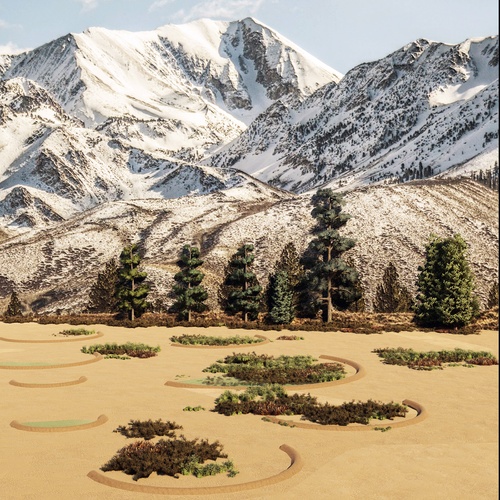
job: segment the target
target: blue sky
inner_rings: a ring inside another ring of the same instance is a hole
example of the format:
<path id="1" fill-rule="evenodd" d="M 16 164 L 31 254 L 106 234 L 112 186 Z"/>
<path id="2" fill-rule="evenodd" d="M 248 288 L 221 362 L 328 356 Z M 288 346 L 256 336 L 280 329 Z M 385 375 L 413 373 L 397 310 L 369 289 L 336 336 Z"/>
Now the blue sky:
<path id="1" fill-rule="evenodd" d="M 458 43 L 468 38 L 498 35 L 498 0 L 0 0 L 0 53 L 12 53 L 21 49 L 37 47 L 69 32 L 78 33 L 92 26 L 135 31 L 151 30 L 168 23 L 178 24 L 204 17 L 223 20 L 235 20 L 251 16 L 266 24 L 333 68 L 344 73 L 361 63 L 380 59 L 417 38 L 423 38 L 450 43 Z"/>

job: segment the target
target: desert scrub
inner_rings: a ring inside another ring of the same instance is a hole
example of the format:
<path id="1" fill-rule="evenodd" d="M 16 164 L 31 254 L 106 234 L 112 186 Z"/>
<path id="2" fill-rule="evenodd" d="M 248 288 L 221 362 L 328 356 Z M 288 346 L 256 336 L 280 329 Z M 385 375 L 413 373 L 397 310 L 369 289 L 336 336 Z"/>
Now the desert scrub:
<path id="1" fill-rule="evenodd" d="M 295 335 L 282 335 L 284 336 L 280 336 L 275 340 L 304 340 L 304 337 L 302 337 Z"/>
<path id="2" fill-rule="evenodd" d="M 130 420 L 127 426 L 120 426 L 113 431 L 122 435 L 128 438 L 142 438 L 146 440 L 149 440 L 156 436 L 160 436 L 175 437 L 175 431 L 183 428 L 174 422 L 168 421 L 164 422 L 160 419 L 153 421 L 151 419 L 146 421 L 134 420 Z"/>
<path id="3" fill-rule="evenodd" d="M 117 355 L 121 356 L 126 355 L 131 357 L 146 358 L 156 356 L 160 350 L 159 346 L 154 347 L 140 343 L 129 343 L 119 345 L 115 343 L 98 344 L 82 347 L 81 352 L 89 354 L 99 353 L 103 355 Z"/>
<path id="4" fill-rule="evenodd" d="M 238 414 L 251 414 L 268 416 L 291 415 L 302 415 L 303 419 L 323 425 L 338 425 L 343 426 L 353 423 L 357 423 L 367 425 L 371 419 L 390 420 L 396 417 L 405 417 L 408 410 L 406 406 L 393 402 L 385 403 L 369 400 L 365 402 L 348 402 L 335 406 L 327 403 L 323 404 L 318 403 L 317 399 L 309 394 L 295 394 L 289 395 L 281 385 L 267 385 L 259 387 L 250 387 L 240 394 L 235 393 L 228 390 L 221 394 L 215 401 L 214 411 L 227 416 Z"/>
<path id="5" fill-rule="evenodd" d="M 203 407 L 198 405 L 198 406 L 193 407 L 191 406 L 187 406 L 183 408 L 183 411 L 192 411 L 196 412 L 199 411 L 203 411 L 206 409 Z"/>
<path id="6" fill-rule="evenodd" d="M 90 330 L 83 328 L 77 328 L 73 329 L 66 329 L 58 333 L 59 335 L 70 336 L 92 335 L 96 334 L 95 330 Z"/>
<path id="7" fill-rule="evenodd" d="M 267 354 L 258 355 L 254 352 L 250 353 L 229 355 L 206 368 L 202 371 L 213 373 L 224 373 L 223 377 L 230 377 L 246 383 L 257 384 L 303 384 L 327 382 L 344 378 L 346 374 L 345 370 L 340 363 L 315 363 L 317 360 L 311 356 L 280 356 L 276 358 Z"/>
<path id="8" fill-rule="evenodd" d="M 161 439 L 155 443 L 141 440 L 126 446 L 119 450 L 106 464 L 101 467 L 101 471 L 122 471 L 129 475 L 133 475 L 134 480 L 149 477 L 151 473 L 155 472 L 160 475 L 167 475 L 178 478 L 180 474 L 193 474 L 199 477 L 225 471 L 232 476 L 236 472 L 233 465 L 226 462 L 219 467 L 214 467 L 213 463 L 211 468 L 202 465 L 208 460 L 215 461 L 219 458 L 227 458 L 226 454 L 222 452 L 223 446 L 217 441 L 210 443 L 206 440 L 187 440 L 183 435 L 176 439 Z"/>
<path id="9" fill-rule="evenodd" d="M 379 348 L 372 351 L 382 358 L 385 364 L 406 366 L 411 369 L 422 370 L 442 369 L 445 366 L 452 366 L 493 365 L 497 365 L 498 361 L 490 352 L 484 351 L 474 351 L 461 349 L 421 352 L 399 347 L 397 348 Z"/>
<path id="10" fill-rule="evenodd" d="M 170 339 L 171 342 L 185 345 L 197 345 L 216 346 L 239 345 L 262 343 L 264 339 L 247 336 L 218 337 L 214 336 L 209 336 L 198 334 L 184 334 L 180 336 L 172 336 Z"/>

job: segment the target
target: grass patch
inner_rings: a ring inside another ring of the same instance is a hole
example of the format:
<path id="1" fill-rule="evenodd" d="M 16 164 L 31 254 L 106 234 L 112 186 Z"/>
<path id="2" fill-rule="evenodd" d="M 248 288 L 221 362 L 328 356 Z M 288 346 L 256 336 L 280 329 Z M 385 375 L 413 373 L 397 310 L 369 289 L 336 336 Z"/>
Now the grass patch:
<path id="1" fill-rule="evenodd" d="M 420 370 L 425 370 L 442 369 L 446 366 L 450 367 L 454 366 L 497 365 L 498 361 L 490 352 L 484 351 L 475 351 L 459 349 L 435 351 L 421 352 L 408 348 L 396 347 L 398 348 L 380 348 L 372 351 L 382 358 L 385 364 L 406 366 L 411 369 Z"/>
<path id="2" fill-rule="evenodd" d="M 127 359 L 122 356 L 142 358 L 147 358 L 157 356 L 157 353 L 161 350 L 159 346 L 153 347 L 145 344 L 128 342 L 128 343 L 120 345 L 115 343 L 97 344 L 89 346 L 84 346 L 80 351 L 87 354 L 92 354 L 97 353 L 111 357 L 122 359 Z"/>
<path id="3" fill-rule="evenodd" d="M 22 422 L 22 425 L 33 427 L 42 428 L 48 428 L 67 427 L 87 424 L 92 422 L 92 420 L 58 420 L 54 421 L 46 421 L 26 422 Z"/>
<path id="4" fill-rule="evenodd" d="M 264 339 L 247 336 L 238 336 L 226 337 L 210 336 L 198 334 L 182 334 L 184 335 L 170 337 L 170 342 L 186 345 L 220 346 L 236 345 L 255 344 L 264 342 Z"/>
<path id="5" fill-rule="evenodd" d="M 97 331 L 93 330 L 89 330 L 84 328 L 77 328 L 73 329 L 67 329 L 63 330 L 56 335 L 71 336 L 80 336 L 95 335 Z"/>
<path id="6" fill-rule="evenodd" d="M 251 414 L 268 416 L 291 415 L 302 415 L 302 419 L 323 425 L 336 425 L 345 426 L 352 423 L 362 424 L 366 425 L 373 419 L 383 420 L 387 419 L 391 420 L 396 417 L 405 417 L 408 410 L 406 406 L 395 402 L 385 403 L 369 400 L 365 402 L 355 401 L 348 402 L 335 406 L 328 403 L 322 404 L 318 403 L 317 398 L 310 395 L 298 394 L 289 395 L 282 386 L 276 385 L 254 386 L 248 388 L 242 393 L 238 394 L 227 390 L 216 399 L 214 411 L 227 416 L 238 414 Z"/>
<path id="7" fill-rule="evenodd" d="M 346 374 L 344 367 L 339 363 L 315 363 L 317 360 L 311 356 L 283 356 L 276 357 L 264 354 L 259 355 L 254 352 L 246 354 L 232 354 L 204 369 L 203 372 L 222 373 L 221 379 L 232 378 L 238 381 L 250 384 L 303 384 L 327 382 L 344 378 Z M 207 385 L 222 385 L 217 383 Z"/>

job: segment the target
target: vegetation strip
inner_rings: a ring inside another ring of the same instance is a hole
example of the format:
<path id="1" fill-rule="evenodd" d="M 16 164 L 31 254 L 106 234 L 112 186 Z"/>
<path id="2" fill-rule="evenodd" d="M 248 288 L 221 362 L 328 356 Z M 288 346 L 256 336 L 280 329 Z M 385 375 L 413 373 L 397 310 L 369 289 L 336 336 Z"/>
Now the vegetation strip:
<path id="1" fill-rule="evenodd" d="M 92 359 L 78 362 L 62 364 L 33 365 L 32 366 L 28 365 L 0 365 L 0 369 L 22 369 L 26 370 L 31 369 L 47 369 L 62 368 L 85 365 L 96 362 L 101 360 L 104 358 L 98 353 L 94 353 L 94 358 Z"/>
<path id="2" fill-rule="evenodd" d="M 442 369 L 446 366 L 485 366 L 498 365 L 498 361 L 489 351 L 477 351 L 465 350 L 457 348 L 449 351 L 444 350 L 438 351 L 419 352 L 409 349 L 399 347 L 397 348 L 386 348 L 374 349 L 373 352 L 383 359 L 384 364 L 406 366 L 411 369 L 420 370 L 425 370 Z"/>
<path id="3" fill-rule="evenodd" d="M 303 466 L 303 460 L 297 451 L 288 445 L 284 444 L 278 448 L 289 456 L 291 461 L 289 467 L 283 471 L 271 477 L 239 484 L 207 487 L 166 487 L 145 485 L 117 480 L 109 477 L 104 474 L 94 470 L 90 471 L 87 475 L 89 478 L 101 484 L 127 491 L 156 494 L 161 495 L 199 495 L 220 494 L 245 491 L 273 485 L 288 479 L 300 472 Z"/>
<path id="4" fill-rule="evenodd" d="M 293 426 L 297 428 L 315 430 L 338 431 L 370 431 L 380 426 L 380 422 L 375 425 L 353 425 L 349 426 L 333 425 L 325 425 L 310 423 L 290 421 L 273 416 L 266 416 L 266 419 L 271 422 L 285 426 Z M 405 398 L 401 403 L 417 411 L 417 416 L 407 420 L 395 422 L 390 424 L 391 429 L 405 427 L 419 423 L 426 419 L 428 415 L 426 409 L 420 404 L 414 401 Z"/>
<path id="5" fill-rule="evenodd" d="M 22 423 L 15 420 L 10 423 L 10 426 L 16 429 L 31 432 L 62 432 L 84 430 L 99 426 L 107 422 L 109 418 L 105 415 L 100 415 L 95 421 L 74 425 L 67 425 L 53 426 L 55 424 L 69 421 L 38 422 Z M 40 424 L 49 424 L 46 426 L 40 426 Z M 48 425 L 52 424 L 52 426 Z"/>
<path id="6" fill-rule="evenodd" d="M 313 388 L 327 387 L 345 384 L 358 380 L 366 375 L 366 371 L 364 367 L 358 363 L 347 359 L 333 356 L 324 355 L 320 355 L 319 358 L 337 362 L 353 367 L 356 371 L 355 375 L 348 376 L 342 379 L 325 382 L 307 384 L 291 385 L 286 385 L 286 389 L 297 390 L 305 390 Z M 197 384 L 182 382 L 168 381 L 163 385 L 180 388 L 190 388 L 225 389 L 239 390 L 243 389 L 247 389 L 250 385 L 225 386 L 219 385 L 213 385 Z"/>
<path id="7" fill-rule="evenodd" d="M 14 339 L 5 338 L 0 336 L 0 341 L 22 343 L 52 343 L 73 342 L 78 341 L 91 340 L 103 337 L 105 335 L 100 332 L 96 333 L 91 336 L 77 336 L 74 338 L 55 339 L 53 340 L 50 339 L 42 340 Z"/>
<path id="8" fill-rule="evenodd" d="M 267 337 L 260 335 L 253 336 L 262 340 L 252 342 L 248 342 L 241 344 L 228 344 L 224 345 L 208 344 L 187 344 L 178 342 L 174 342 L 170 345 L 174 347 L 193 348 L 221 349 L 224 348 L 233 348 L 237 347 L 239 348 L 248 347 L 252 347 L 266 344 L 271 342 Z M 208 336 L 198 336 L 200 337 L 209 338 Z M 219 339 L 221 337 L 212 337 L 215 339 Z M 172 340 L 177 337 L 172 337 L 171 340 Z M 236 337 L 231 337 L 232 340 Z"/>
<path id="9" fill-rule="evenodd" d="M 81 376 L 79 379 L 71 381 L 55 383 L 26 383 L 18 382 L 14 380 L 10 380 L 8 384 L 19 387 L 32 388 L 49 388 L 62 387 L 80 384 L 85 382 L 88 380 L 86 376 Z"/>

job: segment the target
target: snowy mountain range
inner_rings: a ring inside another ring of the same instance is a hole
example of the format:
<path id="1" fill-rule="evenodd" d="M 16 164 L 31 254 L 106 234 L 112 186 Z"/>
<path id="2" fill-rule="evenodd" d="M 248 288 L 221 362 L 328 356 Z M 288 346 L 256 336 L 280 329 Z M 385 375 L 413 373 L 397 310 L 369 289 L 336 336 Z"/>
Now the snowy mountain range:
<path id="1" fill-rule="evenodd" d="M 282 243 L 287 237 L 303 247 L 311 224 L 309 194 L 321 185 L 348 192 L 353 203 L 349 208 L 359 215 L 358 205 L 368 207 L 368 216 L 380 218 L 378 192 L 390 197 L 384 212 L 412 232 L 416 222 L 398 213 L 398 206 L 411 207 L 412 217 L 429 218 L 417 241 L 408 242 L 411 263 L 421 260 L 425 237 L 436 223 L 447 235 L 462 229 L 477 242 L 487 234 L 489 257 L 473 255 L 481 265 L 481 293 L 498 272 L 492 260 L 498 258 L 498 209 L 489 193 L 469 182 L 429 191 L 411 183 L 400 189 L 379 186 L 431 178 L 453 177 L 493 167 L 498 158 L 498 36 L 468 40 L 458 46 L 418 39 L 379 61 L 362 64 L 343 75 L 314 58 L 275 31 L 252 18 L 228 23 L 206 20 L 139 33 L 92 28 L 81 34 L 69 34 L 24 54 L 0 56 L 0 253 L 9 257 L 0 262 L 0 298 L 15 288 L 29 295 L 38 310 L 54 310 L 65 296 L 64 308 L 80 308 L 90 279 L 84 272 L 69 289 L 65 280 L 76 273 L 76 264 L 92 263 L 93 271 L 129 241 L 143 239 L 147 271 L 158 278 L 158 298 L 171 280 L 169 263 L 185 242 L 198 242 L 206 250 L 212 282 L 216 283 L 227 255 L 245 240 L 261 245 L 266 258 L 260 262 L 262 279 L 279 249 L 270 230 L 279 230 Z M 381 271 L 364 253 L 352 255 L 364 266 L 368 298 Z M 463 221 L 447 222 L 449 205 L 469 206 L 468 197 L 485 206 L 471 217 L 461 210 Z M 382 218 L 387 227 L 372 230 L 375 237 L 401 231 Z M 372 250 L 383 254 L 390 239 L 378 242 Z M 56 277 L 48 278 L 47 259 Z M 451 198 L 445 204 L 435 201 L 439 196 Z M 415 270 L 402 269 L 410 280 Z M 392 242 L 401 246 L 402 236 Z"/>

